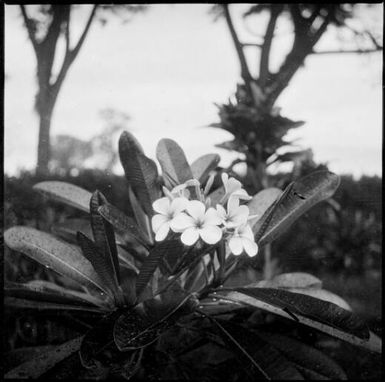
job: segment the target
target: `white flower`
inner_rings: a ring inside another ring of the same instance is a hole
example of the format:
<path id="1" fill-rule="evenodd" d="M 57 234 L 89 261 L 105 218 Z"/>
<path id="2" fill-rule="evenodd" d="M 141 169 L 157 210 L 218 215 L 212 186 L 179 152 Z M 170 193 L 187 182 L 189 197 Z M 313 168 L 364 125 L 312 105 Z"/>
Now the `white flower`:
<path id="1" fill-rule="evenodd" d="M 235 228 L 240 226 L 246 224 L 248 219 L 249 213 L 249 209 L 246 205 L 239 206 L 239 200 L 236 196 L 231 195 L 227 203 L 227 212 L 223 206 L 218 204 L 216 208 L 217 208 L 218 214 L 221 218 L 224 226 L 227 228 Z"/>
<path id="2" fill-rule="evenodd" d="M 222 219 L 218 216 L 218 212 L 214 208 L 210 208 L 205 212 L 205 206 L 202 202 L 195 200 L 187 202 L 186 210 L 189 215 L 183 213 L 177 216 L 173 221 L 171 227 L 176 232 L 182 232 L 181 241 L 186 245 L 190 246 L 196 243 L 200 237 L 205 242 L 209 244 L 214 244 L 220 241 L 222 237 L 222 230 L 218 226 L 222 223 Z"/>
<path id="3" fill-rule="evenodd" d="M 189 203 L 188 199 L 182 197 L 178 197 L 172 200 L 171 201 L 168 197 L 164 197 L 154 201 L 153 206 L 154 211 L 158 213 L 152 217 L 151 224 L 152 222 L 152 228 L 155 233 L 155 240 L 160 241 L 164 240 L 168 234 L 172 223 L 185 209 L 187 204 Z"/>
<path id="4" fill-rule="evenodd" d="M 225 194 L 221 200 L 223 203 L 232 195 L 244 200 L 249 200 L 252 198 L 248 194 L 242 187 L 242 186 L 241 182 L 232 177 L 230 178 L 229 178 L 227 173 L 222 173 L 221 177 L 225 190 Z"/>
<path id="5" fill-rule="evenodd" d="M 235 229 L 235 231 L 229 241 L 229 245 L 231 252 L 235 255 L 240 255 L 244 251 L 251 257 L 255 256 L 258 252 L 258 245 L 255 243 L 253 234 L 251 228 L 247 223 Z"/>

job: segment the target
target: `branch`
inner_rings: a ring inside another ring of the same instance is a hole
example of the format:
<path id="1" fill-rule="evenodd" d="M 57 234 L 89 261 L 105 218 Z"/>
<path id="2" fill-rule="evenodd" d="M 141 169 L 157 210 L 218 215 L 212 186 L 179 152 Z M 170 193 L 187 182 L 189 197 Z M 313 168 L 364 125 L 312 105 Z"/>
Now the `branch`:
<path id="1" fill-rule="evenodd" d="M 259 78 L 259 83 L 262 88 L 265 86 L 267 78 L 269 74 L 269 59 L 271 47 L 274 35 L 274 32 L 277 20 L 282 10 L 282 6 L 276 6 L 272 5 L 270 18 L 267 26 L 261 53 L 260 63 Z"/>
<path id="2" fill-rule="evenodd" d="M 73 60 L 75 59 L 78 53 L 82 46 L 87 35 L 91 25 L 96 11 L 98 6 L 98 4 L 95 4 L 92 10 L 86 25 L 82 34 L 77 44 L 73 50 L 72 49 Z"/>
<path id="3" fill-rule="evenodd" d="M 69 69 L 71 65 L 77 56 L 84 42 L 89 30 L 93 20 L 98 4 L 95 4 L 92 10 L 85 27 L 82 34 L 77 43 L 74 49 L 70 50 L 69 47 L 69 24 L 70 20 L 68 17 L 68 22 L 66 32 L 66 41 L 67 47 L 66 52 L 63 63 L 56 80 L 54 84 L 52 85 L 52 89 L 53 97 L 56 97 L 59 91 Z"/>
<path id="4" fill-rule="evenodd" d="M 37 53 L 39 44 L 35 37 L 31 19 L 28 17 L 25 6 L 26 5 L 20 4 L 20 6 L 22 14 L 28 33 L 29 39 L 30 39 L 34 49 L 35 53 Z"/>
<path id="5" fill-rule="evenodd" d="M 228 4 L 223 4 L 224 12 L 227 24 L 229 28 L 231 35 L 233 41 L 237 52 L 241 67 L 241 76 L 244 80 L 247 86 L 249 84 L 252 79 L 242 47 L 242 45 L 239 40 L 232 21 L 230 13 L 228 8 Z"/>
<path id="6" fill-rule="evenodd" d="M 70 20 L 71 8 L 69 8 L 68 15 L 68 19 L 66 25 L 65 34 L 66 48 L 66 52 L 65 54 L 67 55 L 70 49 Z"/>
<path id="7" fill-rule="evenodd" d="M 378 48 L 372 49 L 360 49 L 340 50 L 333 50 L 317 51 L 313 51 L 309 53 L 311 54 L 321 54 L 325 55 L 330 54 L 366 54 L 378 52 L 383 50 L 383 47 L 379 46 Z"/>

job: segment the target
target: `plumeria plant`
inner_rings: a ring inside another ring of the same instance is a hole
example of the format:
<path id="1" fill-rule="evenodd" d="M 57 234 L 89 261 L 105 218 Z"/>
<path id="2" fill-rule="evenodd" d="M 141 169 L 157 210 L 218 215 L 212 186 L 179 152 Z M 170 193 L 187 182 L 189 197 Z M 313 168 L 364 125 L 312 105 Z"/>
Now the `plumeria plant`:
<path id="1" fill-rule="evenodd" d="M 204 155 L 190 165 L 178 144 L 171 139 L 162 139 L 157 146 L 157 156 L 162 172 L 161 177 L 155 162 L 146 156 L 139 142 L 129 132 L 123 132 L 119 142 L 119 153 L 128 183 L 129 212 L 124 213 L 108 202 L 100 191 L 90 192 L 68 183 L 49 181 L 38 183 L 34 188 L 48 197 L 76 208 L 85 215 L 82 219 L 69 219 L 66 225 L 52 226 L 52 232 L 43 232 L 29 227 L 15 226 L 5 232 L 5 242 L 10 249 L 23 253 L 73 282 L 67 287 L 40 279 L 25 283 L 7 282 L 5 286 L 5 304 L 15 309 L 37 309 L 41 311 L 66 311 L 88 322 L 90 327 L 83 335 L 60 345 L 45 346 L 23 357 L 18 353 L 21 363 L 6 372 L 5 378 L 116 378 L 143 380 L 213 380 L 254 381 L 258 379 L 346 379 L 346 373 L 331 358 L 302 340 L 300 333 L 324 334 L 377 353 L 381 352 L 381 342 L 353 312 L 344 300 L 322 288 L 322 282 L 314 276 L 303 273 L 286 273 L 269 280 L 258 280 L 248 285 L 232 286 L 231 275 L 236 272 L 239 259 L 245 256 L 258 256 L 259 249 L 274 240 L 300 216 L 315 204 L 332 196 L 339 183 L 338 176 L 327 171 L 316 172 L 292 183 L 283 191 L 276 188 L 268 188 L 254 195 L 248 195 L 240 181 L 217 170 L 220 157 L 215 154 Z"/>

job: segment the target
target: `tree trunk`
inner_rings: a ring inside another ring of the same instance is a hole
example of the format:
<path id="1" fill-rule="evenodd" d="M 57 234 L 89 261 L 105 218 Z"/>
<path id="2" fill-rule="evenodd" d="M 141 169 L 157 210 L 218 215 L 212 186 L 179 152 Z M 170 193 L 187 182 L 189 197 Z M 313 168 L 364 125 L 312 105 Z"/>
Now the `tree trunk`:
<path id="1" fill-rule="evenodd" d="M 47 176 L 49 173 L 50 147 L 50 132 L 52 116 L 54 104 L 46 103 L 42 105 L 39 111 L 39 126 L 38 149 L 36 174 L 40 176 Z"/>

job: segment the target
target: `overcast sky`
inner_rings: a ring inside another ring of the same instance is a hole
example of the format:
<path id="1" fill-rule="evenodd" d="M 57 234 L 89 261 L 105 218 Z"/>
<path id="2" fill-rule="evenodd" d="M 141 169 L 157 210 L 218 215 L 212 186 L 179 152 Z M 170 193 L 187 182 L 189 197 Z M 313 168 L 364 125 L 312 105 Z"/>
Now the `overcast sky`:
<path id="1" fill-rule="evenodd" d="M 67 134 L 86 139 L 101 131 L 104 125 L 99 113 L 102 109 L 109 107 L 128 113 L 131 117 L 129 128 L 137 136 L 149 157 L 154 157 L 157 141 L 163 137 L 173 138 L 183 147 L 190 161 L 206 153 L 219 152 L 225 166 L 235 156 L 214 147 L 214 145 L 232 137 L 224 131 L 203 127 L 218 120 L 216 103 L 225 102 L 232 94 L 239 79 L 239 66 L 224 20 L 214 22 L 206 4 L 186 5 L 154 5 L 144 14 L 137 15 L 131 22 L 123 25 L 117 18 L 104 26 L 94 23 L 83 48 L 70 70 L 59 97 L 52 124 L 52 134 Z M 282 114 L 296 120 L 305 120 L 306 124 L 289 137 L 300 138 L 298 143 L 305 148 L 312 147 L 317 161 L 328 162 L 330 170 L 340 173 L 351 173 L 357 176 L 381 174 L 382 128 L 382 108 L 381 89 L 382 53 L 367 55 L 313 55 L 307 59 L 306 66 L 297 73 L 289 87 L 276 104 L 282 108 Z M 21 168 L 31 169 L 35 166 L 38 128 L 38 120 L 32 108 L 36 91 L 35 76 L 35 58 L 20 16 L 18 6 L 5 5 L 5 14 L 5 158 L 4 167 L 6 173 L 14 173 Z M 279 54 L 288 45 L 289 33 L 283 20 L 277 32 L 279 36 L 274 52 L 273 64 L 279 65 Z M 74 20 L 75 34 L 79 32 L 89 8 L 84 5 Z M 320 42 L 319 48 L 339 46 L 331 33 Z M 382 5 L 376 13 L 377 21 L 382 19 Z M 246 41 L 251 39 L 245 31 L 242 36 Z"/>

